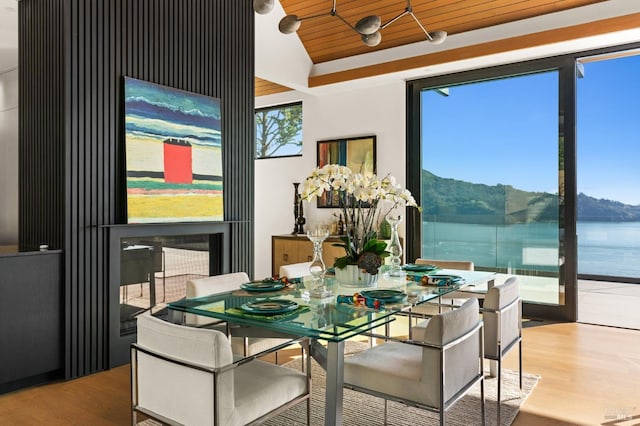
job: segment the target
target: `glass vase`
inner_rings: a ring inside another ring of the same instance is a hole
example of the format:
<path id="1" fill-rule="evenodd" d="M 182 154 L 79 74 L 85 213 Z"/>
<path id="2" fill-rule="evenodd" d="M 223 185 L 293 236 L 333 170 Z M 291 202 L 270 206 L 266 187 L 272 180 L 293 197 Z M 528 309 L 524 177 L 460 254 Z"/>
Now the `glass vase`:
<path id="1" fill-rule="evenodd" d="M 389 267 L 386 272 L 387 276 L 392 278 L 403 277 L 407 276 L 401 265 L 401 257 L 403 252 L 398 233 L 398 226 L 402 221 L 402 216 L 391 217 L 391 216 L 386 219 L 391 227 L 391 234 L 390 243 L 386 250 L 390 252 L 389 261 Z"/>
<path id="2" fill-rule="evenodd" d="M 322 298 L 331 296 L 331 293 L 324 284 L 324 278 L 326 271 L 326 266 L 323 259 L 322 248 L 322 244 L 329 235 L 329 229 L 326 227 L 317 227 L 317 228 L 307 230 L 307 238 L 313 243 L 313 259 L 309 267 L 309 271 L 312 277 L 313 277 L 314 287 L 310 292 L 310 296 L 313 297 Z"/>

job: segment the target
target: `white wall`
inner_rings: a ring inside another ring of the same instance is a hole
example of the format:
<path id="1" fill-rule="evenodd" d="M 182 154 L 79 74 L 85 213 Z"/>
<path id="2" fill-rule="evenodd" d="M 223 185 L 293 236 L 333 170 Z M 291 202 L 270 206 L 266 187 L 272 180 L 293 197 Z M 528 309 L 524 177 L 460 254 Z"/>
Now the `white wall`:
<path id="1" fill-rule="evenodd" d="M 18 167 L 18 70 L 14 69 L 0 74 L 0 245 L 16 245 L 18 241 L 18 184 L 19 180 Z"/>
<path id="2" fill-rule="evenodd" d="M 386 85 L 336 94 L 316 96 L 295 92 L 290 92 L 256 98 L 256 108 L 302 100 L 303 104 L 303 153 L 302 157 L 263 159 L 255 161 L 255 278 L 263 278 L 271 275 L 271 235 L 290 234 L 293 230 L 293 182 L 302 182 L 316 165 L 316 141 L 363 135 L 377 135 L 377 173 L 382 176 L 389 173 L 395 176 L 400 184 L 405 185 L 406 162 L 405 157 L 405 127 L 406 123 L 405 104 L 405 83 L 400 81 Z M 304 213 L 308 225 L 329 220 L 335 209 L 315 209 L 315 202 L 304 204 Z M 404 227 L 400 228 L 400 235 L 404 237 Z"/>

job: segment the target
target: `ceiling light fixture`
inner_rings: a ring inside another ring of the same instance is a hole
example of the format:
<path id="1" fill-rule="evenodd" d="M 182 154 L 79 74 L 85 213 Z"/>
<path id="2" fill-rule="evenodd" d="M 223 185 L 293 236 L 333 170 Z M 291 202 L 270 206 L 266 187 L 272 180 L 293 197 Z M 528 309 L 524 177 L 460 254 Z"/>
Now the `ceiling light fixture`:
<path id="1" fill-rule="evenodd" d="M 255 12 L 259 14 L 267 14 L 271 12 L 274 8 L 275 2 L 275 0 L 253 0 L 253 7 Z"/>
<path id="2" fill-rule="evenodd" d="M 370 35 L 361 33 L 351 24 L 342 17 L 336 10 L 336 0 L 333 0 L 333 3 L 331 11 L 321 14 L 314 15 L 306 17 L 299 17 L 293 14 L 285 16 L 279 23 L 279 31 L 284 34 L 290 34 L 296 32 L 300 27 L 303 21 L 309 20 L 321 17 L 334 16 L 341 20 L 342 22 L 359 35 L 364 43 L 370 46 L 375 46 L 380 42 L 372 43 L 372 38 Z"/>
<path id="3" fill-rule="evenodd" d="M 441 44 L 446 38 L 448 34 L 444 31 L 440 31 L 428 32 L 414 14 L 411 4 L 411 0 L 407 0 L 407 5 L 404 11 L 384 24 L 381 23 L 381 18 L 376 15 L 371 15 L 363 18 L 357 22 L 355 28 L 358 33 L 362 34 L 363 40 L 365 36 L 368 37 L 370 43 L 364 42 L 370 46 L 375 46 L 379 44 L 382 38 L 380 31 L 384 29 L 394 22 L 407 15 L 410 15 L 424 33 L 428 41 L 434 44 Z"/>

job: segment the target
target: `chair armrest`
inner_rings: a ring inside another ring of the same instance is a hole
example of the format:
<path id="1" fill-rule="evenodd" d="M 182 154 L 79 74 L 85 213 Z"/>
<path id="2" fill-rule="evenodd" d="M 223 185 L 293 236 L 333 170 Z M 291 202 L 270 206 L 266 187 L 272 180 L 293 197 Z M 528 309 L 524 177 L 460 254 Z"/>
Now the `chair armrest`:
<path id="1" fill-rule="evenodd" d="M 302 343 L 306 347 L 308 347 L 308 337 L 300 337 L 273 347 L 255 354 L 245 357 L 239 359 L 230 364 L 215 368 L 177 358 L 149 350 L 133 342 L 131 345 L 132 350 L 138 351 L 162 360 L 189 368 L 213 374 L 221 373 L 230 370 L 234 369 L 242 365 L 255 360 L 263 356 L 285 348 L 293 344 Z"/>
<path id="2" fill-rule="evenodd" d="M 136 343 L 132 343 L 131 346 L 132 352 L 141 352 L 145 354 L 168 362 L 189 368 L 209 373 L 214 374 L 219 371 L 219 369 L 196 363 L 187 361 L 171 356 L 152 351 Z"/>
<path id="3" fill-rule="evenodd" d="M 438 349 L 441 350 L 445 350 L 459 343 L 474 334 L 477 330 L 482 329 L 483 325 L 482 321 L 478 321 L 478 322 L 473 328 L 468 331 L 463 335 L 454 340 L 443 345 L 437 345 L 428 343 L 423 341 L 410 339 L 401 339 L 389 336 L 385 340 L 401 343 L 428 348 Z"/>

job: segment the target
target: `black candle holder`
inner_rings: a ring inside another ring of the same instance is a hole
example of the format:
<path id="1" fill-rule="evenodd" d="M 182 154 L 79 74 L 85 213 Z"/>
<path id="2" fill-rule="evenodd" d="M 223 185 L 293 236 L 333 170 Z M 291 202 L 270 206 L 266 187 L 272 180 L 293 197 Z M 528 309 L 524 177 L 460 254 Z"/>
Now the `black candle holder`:
<path id="1" fill-rule="evenodd" d="M 300 234 L 305 234 L 304 227 L 306 220 L 304 217 L 303 202 L 303 200 L 298 197 L 299 201 L 298 216 L 296 220 L 297 229 L 297 233 Z"/>
<path id="2" fill-rule="evenodd" d="M 298 230 L 299 228 L 298 226 L 299 208 L 301 204 L 298 189 L 300 183 L 299 182 L 293 182 L 294 190 L 293 210 L 294 214 L 294 225 L 292 235 L 294 235 L 298 234 Z"/>

